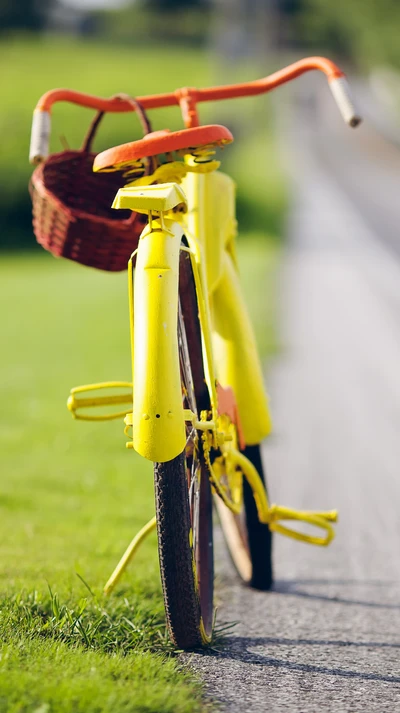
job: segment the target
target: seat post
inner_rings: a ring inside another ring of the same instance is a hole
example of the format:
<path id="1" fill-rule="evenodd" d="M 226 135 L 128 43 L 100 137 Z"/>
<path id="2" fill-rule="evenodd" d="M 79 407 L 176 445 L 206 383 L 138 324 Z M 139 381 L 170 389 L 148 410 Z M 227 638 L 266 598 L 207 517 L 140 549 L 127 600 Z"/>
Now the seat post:
<path id="1" fill-rule="evenodd" d="M 186 128 L 191 128 L 200 126 L 197 108 L 197 90 L 193 88 L 185 88 L 187 87 L 177 90 L 176 95 L 179 101 L 183 119 Z"/>

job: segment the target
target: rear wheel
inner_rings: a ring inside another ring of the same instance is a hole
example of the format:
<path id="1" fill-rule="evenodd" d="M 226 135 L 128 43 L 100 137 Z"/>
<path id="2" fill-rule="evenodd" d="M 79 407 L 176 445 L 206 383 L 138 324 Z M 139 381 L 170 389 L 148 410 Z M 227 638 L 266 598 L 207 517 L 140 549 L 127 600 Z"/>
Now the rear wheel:
<path id="1" fill-rule="evenodd" d="M 215 500 L 225 540 L 233 562 L 238 573 L 244 582 L 257 589 L 266 590 L 271 588 L 273 581 L 272 554 L 272 533 L 267 525 L 260 523 L 252 491 L 246 479 L 244 477 L 243 489 L 244 506 L 242 512 L 238 515 L 233 514 L 224 504 L 220 498 L 216 497 Z M 243 453 L 250 460 L 257 470 L 266 486 L 259 445 L 245 447 Z"/>
<path id="2" fill-rule="evenodd" d="M 211 639 L 213 619 L 213 558 L 212 499 L 210 483 L 204 460 L 201 437 L 189 422 L 186 431 L 187 440 L 185 450 L 171 461 L 154 464 L 156 507 L 160 568 L 167 622 L 171 638 L 178 647 L 186 649 L 201 646 Z M 191 409 L 200 420 L 200 412 L 209 408 L 208 392 L 205 384 L 202 358 L 201 337 L 193 275 L 189 255 L 182 251 L 180 263 L 180 293 L 183 297 L 178 314 L 178 334 L 183 402 L 185 408 Z"/>

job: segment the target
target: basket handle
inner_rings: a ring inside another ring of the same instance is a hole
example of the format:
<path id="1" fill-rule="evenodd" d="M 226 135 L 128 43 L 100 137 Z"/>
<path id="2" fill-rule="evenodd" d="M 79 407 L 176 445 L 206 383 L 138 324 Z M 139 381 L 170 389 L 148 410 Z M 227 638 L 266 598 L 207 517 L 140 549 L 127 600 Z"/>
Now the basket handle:
<path id="1" fill-rule="evenodd" d="M 111 98 L 115 99 L 119 99 L 122 101 L 127 102 L 131 105 L 138 116 L 143 130 L 143 135 L 153 132 L 150 121 L 141 103 L 131 96 L 121 93 Z M 96 134 L 99 124 L 103 117 L 105 112 L 99 110 L 90 125 L 82 146 L 81 150 L 85 152 L 90 152 L 91 150 L 92 143 Z"/>

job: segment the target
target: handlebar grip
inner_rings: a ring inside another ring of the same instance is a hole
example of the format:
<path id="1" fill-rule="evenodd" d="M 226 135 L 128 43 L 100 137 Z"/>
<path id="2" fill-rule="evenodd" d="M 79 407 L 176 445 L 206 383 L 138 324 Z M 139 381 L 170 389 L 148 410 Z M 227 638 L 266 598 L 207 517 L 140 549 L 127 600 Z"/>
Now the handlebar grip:
<path id="1" fill-rule="evenodd" d="M 48 156 L 49 149 L 51 122 L 50 112 L 46 111 L 36 110 L 33 115 L 31 134 L 31 138 L 29 156 L 30 163 L 35 165 L 41 162 Z"/>
<path id="2" fill-rule="evenodd" d="M 355 128 L 362 122 L 362 118 L 358 113 L 353 102 L 349 85 L 346 77 L 343 76 L 332 79 L 329 83 L 333 95 L 344 120 L 350 127 Z"/>

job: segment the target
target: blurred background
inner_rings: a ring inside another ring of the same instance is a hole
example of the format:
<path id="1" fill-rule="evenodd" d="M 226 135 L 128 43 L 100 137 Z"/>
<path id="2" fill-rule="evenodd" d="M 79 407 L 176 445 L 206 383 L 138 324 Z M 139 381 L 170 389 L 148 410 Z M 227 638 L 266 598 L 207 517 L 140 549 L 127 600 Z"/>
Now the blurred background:
<path id="1" fill-rule="evenodd" d="M 107 97 L 121 91 L 136 96 L 188 87 L 256 79 L 308 54 L 322 54 L 336 61 L 347 72 L 366 122 L 355 132 L 344 126 L 323 77 L 314 73 L 268 96 L 200 106 L 201 121 L 227 124 L 236 140 L 223 154 L 223 167 L 236 179 L 241 274 L 263 359 L 294 357 L 273 387 L 278 455 L 270 447 L 273 499 L 298 507 L 342 507 L 343 523 L 353 521 L 351 532 L 341 523 L 338 567 L 349 567 L 348 552 L 361 552 L 361 536 L 377 518 L 379 499 L 387 521 L 387 498 L 396 503 L 399 450 L 396 426 L 400 419 L 398 311 L 400 307 L 399 251 L 400 99 L 400 3 L 396 0 L 21 0 L 0 0 L 0 185 L 1 421 L 0 540 L 2 552 L 1 584 L 9 597 L 23 590 L 47 592 L 47 581 L 68 601 L 83 595 L 76 571 L 98 592 L 134 533 L 154 513 L 151 467 L 126 449 L 121 423 L 92 424 L 73 422 L 64 405 L 71 385 L 130 378 L 130 368 L 126 274 L 105 274 L 51 257 L 36 244 L 31 226 L 28 152 L 32 111 L 39 97 L 49 89 L 62 86 Z M 93 115 L 90 111 L 58 103 L 53 112 L 51 151 L 80 147 Z M 160 602 L 157 556 L 153 538 L 141 551 L 134 573 L 126 578 L 126 592 L 135 576 L 137 590 Z M 94 145 L 98 150 L 140 137 L 139 125 L 134 115 L 105 116 Z M 177 108 L 149 112 L 154 129 L 179 127 L 182 122 Z M 364 520 L 353 523 L 368 476 L 377 502 L 363 503 Z M 294 572 L 292 544 L 277 561 Z M 376 492 L 373 478 L 377 471 L 390 484 Z M 398 517 L 386 542 L 398 543 Z M 309 473 L 328 476 L 319 490 Z M 349 499 L 350 473 L 354 478 L 354 497 Z M 367 554 L 365 568 L 372 567 L 375 560 Z M 381 553 L 381 566 L 391 559 Z"/>

